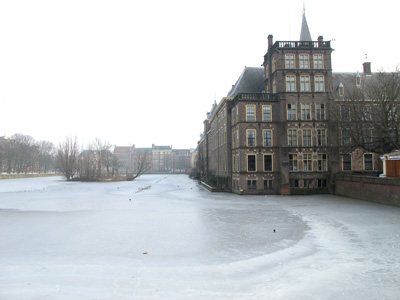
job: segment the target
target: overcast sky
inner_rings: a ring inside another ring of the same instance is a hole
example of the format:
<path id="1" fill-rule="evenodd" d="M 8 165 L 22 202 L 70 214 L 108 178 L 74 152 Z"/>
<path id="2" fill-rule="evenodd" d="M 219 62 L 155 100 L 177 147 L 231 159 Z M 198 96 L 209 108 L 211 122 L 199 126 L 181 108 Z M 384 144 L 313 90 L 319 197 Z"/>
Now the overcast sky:
<path id="1" fill-rule="evenodd" d="M 134 1 L 70 0 L 64 1 L 44 0 L 0 0 L 0 136 L 20 133 L 31 136 L 37 140 L 47 140 L 57 144 L 68 136 L 77 137 L 80 144 L 87 144 L 97 138 L 114 145 L 127 145 L 134 144 L 138 147 L 150 147 L 154 145 L 171 145 L 175 148 L 195 148 L 203 127 L 203 122 L 213 102 L 225 96 L 246 66 L 260 67 L 267 49 L 267 36 L 272 33 L 275 40 L 299 40 L 303 6 L 305 2 L 307 20 L 313 41 L 321 34 L 325 40 L 332 40 L 334 72 L 361 71 L 366 53 L 374 71 L 394 69 L 400 62 L 400 40 L 397 33 L 400 3 L 396 1 L 287 1 L 249 0 L 244 1 L 224 0 L 180 1 L 174 0 Z"/>

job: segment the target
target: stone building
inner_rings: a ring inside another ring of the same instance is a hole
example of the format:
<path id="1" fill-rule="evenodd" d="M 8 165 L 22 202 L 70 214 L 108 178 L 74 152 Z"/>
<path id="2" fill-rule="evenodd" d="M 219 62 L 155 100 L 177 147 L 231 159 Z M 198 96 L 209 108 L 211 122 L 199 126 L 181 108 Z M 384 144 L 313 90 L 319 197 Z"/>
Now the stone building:
<path id="1" fill-rule="evenodd" d="M 344 167 L 339 157 L 340 135 L 331 105 L 335 95 L 332 84 L 333 80 L 331 61 L 332 48 L 329 41 L 324 41 L 322 35 L 314 42 L 311 37 L 304 13 L 299 41 L 273 41 L 273 35 L 268 36 L 268 49 L 261 68 L 246 67 L 229 93 L 218 104 L 214 104 L 204 123 L 204 131 L 198 146 L 199 161 L 204 177 L 213 178 L 213 183 L 237 193 L 256 194 L 293 194 L 328 193 L 334 190 L 334 175 Z"/>
<path id="2" fill-rule="evenodd" d="M 337 111 L 333 113 L 339 121 L 338 142 L 340 155 L 339 160 L 339 168 L 341 172 L 348 173 L 356 173 L 382 172 L 382 163 L 378 154 L 364 149 L 360 147 L 353 147 L 351 140 L 351 136 L 347 134 L 346 121 L 350 122 L 354 122 L 354 117 L 350 108 L 349 103 L 352 93 L 358 89 L 362 89 L 373 80 L 376 75 L 371 72 L 371 62 L 364 62 L 363 67 L 363 73 L 357 72 L 333 73 L 333 90 L 334 106 Z M 365 115 L 359 120 L 367 122 L 371 118 L 372 100 L 370 105 L 365 105 Z M 365 140 L 372 140 L 373 127 L 365 128 Z"/>
<path id="3" fill-rule="evenodd" d="M 118 161 L 119 165 L 119 171 L 122 173 L 131 172 L 133 168 L 133 157 L 135 150 L 135 146 L 133 145 L 131 146 L 115 146 L 114 150 L 113 152 Z"/>
<path id="4" fill-rule="evenodd" d="M 190 149 L 172 149 L 172 172 L 177 173 L 189 173 L 191 168 L 191 153 Z"/>

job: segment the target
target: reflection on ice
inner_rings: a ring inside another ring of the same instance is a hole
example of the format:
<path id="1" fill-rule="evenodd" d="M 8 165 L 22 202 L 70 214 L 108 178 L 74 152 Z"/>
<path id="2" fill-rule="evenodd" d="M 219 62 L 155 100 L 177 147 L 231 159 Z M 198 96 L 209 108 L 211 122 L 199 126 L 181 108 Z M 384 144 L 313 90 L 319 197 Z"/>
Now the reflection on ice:
<path id="1" fill-rule="evenodd" d="M 0 180 L 0 299 L 249 299 L 396 299 L 400 292 L 400 265 L 398 251 L 400 244 L 400 209 L 329 195 L 293 197 L 275 196 L 241 196 L 230 194 L 209 193 L 185 176 L 148 175 L 131 182 L 93 183 L 65 182 L 59 177 L 10 180 Z"/>

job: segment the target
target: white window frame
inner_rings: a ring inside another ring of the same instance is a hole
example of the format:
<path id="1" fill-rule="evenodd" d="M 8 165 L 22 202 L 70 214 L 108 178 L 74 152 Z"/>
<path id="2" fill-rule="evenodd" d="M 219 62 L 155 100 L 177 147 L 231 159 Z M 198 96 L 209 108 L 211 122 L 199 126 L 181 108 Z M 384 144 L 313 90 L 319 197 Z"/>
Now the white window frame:
<path id="1" fill-rule="evenodd" d="M 273 146 L 273 133 L 271 129 L 264 129 L 263 132 L 263 146 L 265 147 L 269 147 Z M 270 144 L 269 144 L 265 142 L 269 140 L 267 138 L 266 136 L 267 132 L 271 133 L 270 134 Z"/>
<path id="2" fill-rule="evenodd" d="M 312 147 L 312 130 L 310 129 L 303 129 L 302 132 L 302 146 L 305 147 Z"/>
<path id="3" fill-rule="evenodd" d="M 247 129 L 246 132 L 246 146 L 249 147 L 256 147 L 256 140 L 257 136 L 256 129 Z M 254 145 L 252 145 L 249 143 L 250 133 L 254 133 Z"/>
<path id="4" fill-rule="evenodd" d="M 313 170 L 313 163 L 312 154 L 303 153 L 303 171 L 308 172 L 314 171 Z"/>
<path id="5" fill-rule="evenodd" d="M 314 54 L 313 57 L 314 65 L 314 69 L 324 69 L 324 58 L 323 54 L 317 53 L 319 54 Z"/>
<path id="6" fill-rule="evenodd" d="M 262 109 L 263 115 L 262 117 L 263 121 L 272 121 L 272 105 L 262 105 Z M 265 118 L 266 117 L 268 118 Z"/>
<path id="7" fill-rule="evenodd" d="M 309 92 L 311 91 L 310 86 L 310 76 L 308 75 L 301 75 L 300 78 L 300 92 Z"/>
<path id="8" fill-rule="evenodd" d="M 311 104 L 309 103 L 301 103 L 301 120 L 311 120 Z"/>
<path id="9" fill-rule="evenodd" d="M 286 85 L 286 92 L 296 92 L 296 76 L 294 75 L 286 75 L 285 81 Z"/>
<path id="10" fill-rule="evenodd" d="M 290 53 L 286 53 L 288 54 L 285 54 L 285 69 L 295 69 L 295 54 Z"/>
<path id="11" fill-rule="evenodd" d="M 302 69 L 309 69 L 309 55 L 307 54 L 300 54 L 299 57 L 299 68 Z"/>
<path id="12" fill-rule="evenodd" d="M 298 145 L 298 134 L 297 129 L 288 129 L 287 134 L 288 142 L 288 146 L 297 147 Z"/>
<path id="13" fill-rule="evenodd" d="M 297 104 L 289 103 L 287 105 L 287 120 L 293 121 L 297 120 Z M 294 118 L 291 117 L 294 116 Z M 295 107 L 292 107 L 293 106 Z"/>
<path id="14" fill-rule="evenodd" d="M 250 122 L 256 121 L 256 105 L 252 104 L 248 104 L 247 106 L 246 104 L 246 121 L 252 121 Z M 252 112 L 248 109 L 253 108 L 253 112 Z M 250 117 L 253 116 L 253 118 Z"/>
<path id="15" fill-rule="evenodd" d="M 317 92 L 324 92 L 325 90 L 325 85 L 324 76 L 322 75 L 315 75 L 314 78 L 314 91 Z"/>
<path id="16" fill-rule="evenodd" d="M 318 171 L 327 171 L 328 169 L 328 157 L 326 153 L 319 153 L 317 157 L 317 165 Z M 323 157 L 325 154 L 325 158 Z"/>
<path id="17" fill-rule="evenodd" d="M 272 172 L 274 171 L 273 164 L 273 154 L 264 154 L 263 157 L 263 168 L 264 172 Z M 271 170 L 266 170 L 265 165 L 265 160 L 266 156 L 270 156 L 271 158 Z"/>

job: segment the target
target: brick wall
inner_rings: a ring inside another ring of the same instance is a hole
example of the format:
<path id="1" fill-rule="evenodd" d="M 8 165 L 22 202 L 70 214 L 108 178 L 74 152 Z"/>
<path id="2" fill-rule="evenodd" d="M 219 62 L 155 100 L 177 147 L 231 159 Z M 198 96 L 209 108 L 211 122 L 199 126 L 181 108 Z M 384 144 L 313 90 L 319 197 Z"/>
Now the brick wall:
<path id="1" fill-rule="evenodd" d="M 375 177 L 355 176 L 338 174 L 336 177 L 336 187 L 335 194 L 364 200 L 389 205 L 400 206 L 400 178 L 383 178 Z"/>

